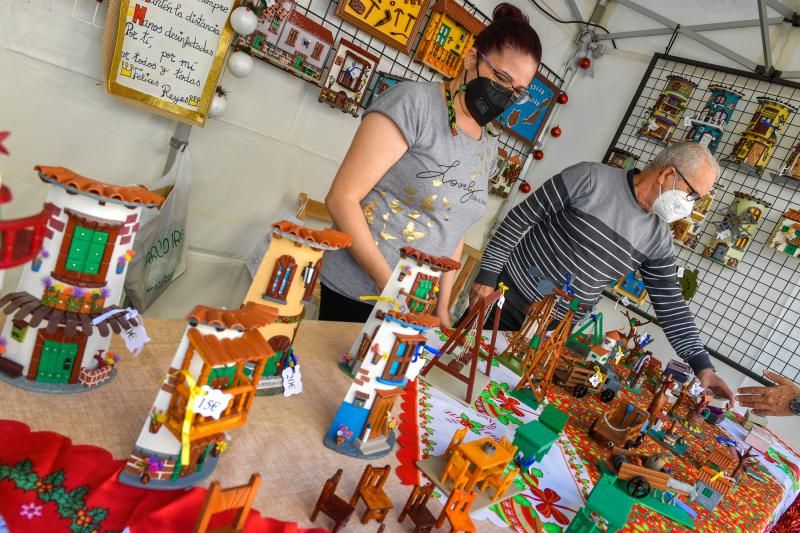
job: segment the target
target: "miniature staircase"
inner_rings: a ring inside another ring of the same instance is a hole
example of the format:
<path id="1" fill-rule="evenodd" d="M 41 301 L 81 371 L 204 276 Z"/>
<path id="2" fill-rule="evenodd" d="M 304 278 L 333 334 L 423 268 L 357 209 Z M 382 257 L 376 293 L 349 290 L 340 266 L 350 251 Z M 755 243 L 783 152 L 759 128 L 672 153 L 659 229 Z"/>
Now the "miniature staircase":
<path id="1" fill-rule="evenodd" d="M 378 439 L 370 441 L 365 444 L 361 443 L 360 438 L 355 444 L 358 449 L 360 450 L 363 455 L 367 456 L 378 453 L 389 451 L 391 447 L 386 439 Z"/>

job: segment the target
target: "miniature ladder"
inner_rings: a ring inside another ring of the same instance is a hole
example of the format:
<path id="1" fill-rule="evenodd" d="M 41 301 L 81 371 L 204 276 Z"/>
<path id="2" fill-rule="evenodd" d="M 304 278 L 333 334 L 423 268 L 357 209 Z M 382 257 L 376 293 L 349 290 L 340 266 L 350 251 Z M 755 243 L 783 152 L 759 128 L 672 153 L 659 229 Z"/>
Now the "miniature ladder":
<path id="1" fill-rule="evenodd" d="M 569 301 L 569 308 L 564 317 L 556 327 L 535 352 L 534 356 L 514 390 L 529 388 L 533 394 L 537 402 L 541 403 L 545 397 L 557 366 L 561 357 L 564 346 L 569 336 L 575 311 L 580 307 L 580 300 L 568 295 L 559 289 L 555 289 L 556 305 L 562 298 Z M 541 379 L 536 379 L 534 375 L 539 366 L 543 366 L 543 375 Z"/>
<path id="2" fill-rule="evenodd" d="M 488 315 L 488 310 L 503 296 L 504 288 L 499 288 L 488 296 L 481 298 L 471 306 L 466 315 L 458 324 L 440 351 L 440 355 L 432 359 L 421 371 L 421 375 L 426 376 L 434 366 L 467 384 L 466 403 L 471 405 L 476 374 L 479 361 L 480 347 L 479 336 Z M 462 343 L 467 341 L 466 336 L 474 330 L 475 341 L 470 347 L 471 355 L 468 361 L 458 361 L 470 365 L 469 375 L 465 376 L 457 369 L 441 361 L 445 354 L 453 354 L 461 347 Z M 499 308 L 493 319 L 491 340 L 488 351 L 487 359 L 486 376 L 490 375 L 494 354 L 496 340 L 501 312 Z"/>
<path id="3" fill-rule="evenodd" d="M 509 344 L 499 357 L 514 357 L 521 360 L 521 372 L 524 374 L 533 359 L 535 353 L 546 333 L 547 328 L 550 323 L 557 300 L 557 295 L 551 295 L 529 305 L 526 310 L 526 318 L 519 331 L 513 334 Z M 518 354 L 524 354 L 523 358 Z"/>

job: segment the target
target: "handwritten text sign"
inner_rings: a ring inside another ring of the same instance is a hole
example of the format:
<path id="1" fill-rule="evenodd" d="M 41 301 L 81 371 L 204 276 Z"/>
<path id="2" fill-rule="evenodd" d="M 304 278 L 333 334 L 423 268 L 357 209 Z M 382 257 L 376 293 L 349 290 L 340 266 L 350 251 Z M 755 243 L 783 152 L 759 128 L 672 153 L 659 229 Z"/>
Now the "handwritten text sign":
<path id="1" fill-rule="evenodd" d="M 218 420 L 220 416 L 228 406 L 233 397 L 231 394 L 225 394 L 222 390 L 203 385 L 201 394 L 196 397 L 194 409 L 194 413 L 202 416 L 211 417 Z"/>
<path id="2" fill-rule="evenodd" d="M 163 110 L 199 125 L 204 122 L 232 34 L 228 19 L 235 0 L 121 0 L 115 50 L 107 80 L 108 91 Z"/>

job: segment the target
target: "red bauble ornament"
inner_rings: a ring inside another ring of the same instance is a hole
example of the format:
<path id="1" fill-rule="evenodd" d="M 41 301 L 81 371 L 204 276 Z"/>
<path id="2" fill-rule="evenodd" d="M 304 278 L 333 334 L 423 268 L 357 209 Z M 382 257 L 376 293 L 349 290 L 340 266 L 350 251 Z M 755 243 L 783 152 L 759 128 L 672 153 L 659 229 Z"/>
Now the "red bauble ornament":
<path id="1" fill-rule="evenodd" d="M 535 150 L 533 153 L 533 158 L 538 161 L 539 160 L 543 159 L 544 155 L 543 151 L 539 150 Z"/>
<path id="2" fill-rule="evenodd" d="M 568 101 L 568 96 L 566 93 L 562 92 L 557 96 L 557 102 L 562 105 L 567 103 Z"/>
<path id="3" fill-rule="evenodd" d="M 522 193 L 526 193 L 524 194 L 530 193 L 531 189 L 530 183 L 524 182 L 520 185 L 519 189 Z"/>
<path id="4" fill-rule="evenodd" d="M 562 133 L 562 131 L 560 127 L 558 126 L 554 126 L 550 131 L 551 135 L 554 137 L 560 137 Z"/>
<path id="5" fill-rule="evenodd" d="M 591 67 L 591 60 L 587 57 L 583 57 L 579 62 L 579 66 L 580 68 L 585 70 Z"/>

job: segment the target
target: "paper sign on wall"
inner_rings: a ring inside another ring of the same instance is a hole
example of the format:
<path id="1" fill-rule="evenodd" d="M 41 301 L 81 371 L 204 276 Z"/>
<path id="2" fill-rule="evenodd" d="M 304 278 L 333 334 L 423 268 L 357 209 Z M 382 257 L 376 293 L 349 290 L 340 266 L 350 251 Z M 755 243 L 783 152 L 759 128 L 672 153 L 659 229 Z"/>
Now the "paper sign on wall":
<path id="1" fill-rule="evenodd" d="M 112 19 L 113 5 L 110 9 L 108 24 L 112 25 L 116 35 L 113 53 L 106 75 L 107 90 L 161 115 L 168 115 L 196 125 L 203 125 L 233 33 L 227 20 L 235 0 L 118 0 L 119 17 Z M 107 38 L 113 28 L 106 27 Z"/>

